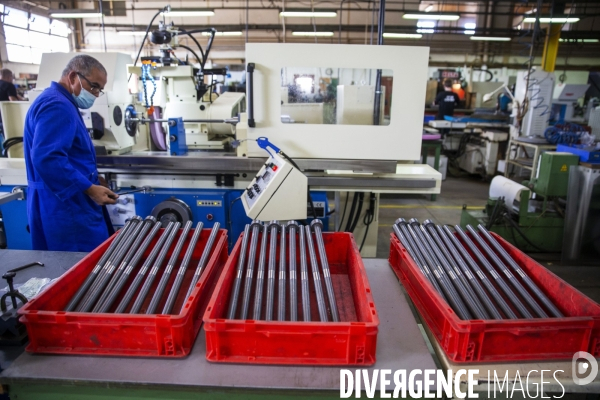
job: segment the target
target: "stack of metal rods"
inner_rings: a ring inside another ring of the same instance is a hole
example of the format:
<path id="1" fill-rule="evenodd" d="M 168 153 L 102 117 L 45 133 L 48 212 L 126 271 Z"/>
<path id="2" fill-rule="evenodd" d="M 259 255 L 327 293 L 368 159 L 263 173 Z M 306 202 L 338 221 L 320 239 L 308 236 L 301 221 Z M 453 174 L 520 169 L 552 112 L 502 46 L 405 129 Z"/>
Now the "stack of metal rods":
<path id="1" fill-rule="evenodd" d="M 243 319 L 289 321 L 298 321 L 300 317 L 305 321 L 312 321 L 310 302 L 310 287 L 314 288 L 318 309 L 318 321 L 339 323 L 340 319 L 322 233 L 324 224 L 319 220 L 313 220 L 310 226 L 300 226 L 295 220 L 283 225 L 275 221 L 265 224 L 255 221 L 245 227 L 230 296 L 227 314 L 227 319 Z M 299 263 L 300 271 L 296 270 Z"/>
<path id="2" fill-rule="evenodd" d="M 395 234 L 417 266 L 433 287 L 462 320 L 478 319 L 482 320 L 497 319 L 519 319 L 563 317 L 561 312 L 484 226 L 478 225 L 477 230 L 467 224 L 468 235 L 458 224 L 454 228 L 456 235 L 446 226 L 439 226 L 426 219 L 422 225 L 415 218 L 408 221 L 400 217 L 393 226 Z"/>
<path id="3" fill-rule="evenodd" d="M 210 257 L 220 225 L 215 223 L 188 288 L 181 288 L 204 224 L 199 222 L 190 237 L 192 222 L 187 222 L 179 235 L 179 239 L 175 240 L 180 230 L 180 222 L 170 222 L 158 236 L 162 224 L 150 215 L 146 219 L 136 216 L 129 220 L 117 234 L 96 265 L 67 305 L 65 311 L 104 313 L 112 312 L 123 313 L 129 308 L 129 313 L 141 313 L 144 305 L 150 300 L 143 312 L 147 314 L 153 314 L 161 311 L 162 314 L 172 314 L 177 297 L 183 290 L 187 290 L 186 300 L 196 285 Z M 178 259 L 187 243 L 185 254 L 180 263 Z M 171 279 L 172 273 L 179 264 L 175 278 Z M 159 276 L 160 280 L 155 288 L 153 284 Z M 165 266 L 166 257 L 171 250 L 171 254 Z M 167 292 L 168 284 L 172 279 L 173 283 Z M 159 309 L 161 302 L 166 298 L 163 307 Z M 133 272 L 142 263 L 134 277 Z M 148 256 L 141 262 L 147 252 Z M 180 314 L 180 308 L 175 312 Z"/>

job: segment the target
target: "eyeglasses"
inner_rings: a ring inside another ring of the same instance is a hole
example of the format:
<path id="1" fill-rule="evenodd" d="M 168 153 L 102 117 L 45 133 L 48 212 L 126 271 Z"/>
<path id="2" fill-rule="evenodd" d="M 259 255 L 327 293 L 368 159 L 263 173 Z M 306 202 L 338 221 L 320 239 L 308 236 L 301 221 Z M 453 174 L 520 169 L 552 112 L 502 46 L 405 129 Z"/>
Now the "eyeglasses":
<path id="1" fill-rule="evenodd" d="M 99 97 L 105 94 L 104 93 L 102 89 L 95 83 L 90 82 L 84 75 L 78 72 L 77 71 L 78 76 L 83 79 L 89 84 L 90 88 L 90 92 L 94 95 L 98 97 Z"/>

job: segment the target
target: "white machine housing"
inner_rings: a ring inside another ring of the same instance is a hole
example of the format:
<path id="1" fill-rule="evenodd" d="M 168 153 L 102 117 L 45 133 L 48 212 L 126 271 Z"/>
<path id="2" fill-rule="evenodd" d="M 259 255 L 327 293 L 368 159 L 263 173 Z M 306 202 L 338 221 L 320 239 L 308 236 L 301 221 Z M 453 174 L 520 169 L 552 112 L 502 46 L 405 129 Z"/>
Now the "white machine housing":
<path id="1" fill-rule="evenodd" d="M 586 92 L 590 86 L 589 84 L 570 84 L 558 83 L 556 90 L 558 94 L 553 101 L 553 106 L 556 105 L 564 106 L 565 108 L 564 118 L 565 122 L 584 122 L 584 117 L 582 116 L 577 117 L 575 114 L 575 107 L 580 99 L 585 96 Z"/>
<path id="2" fill-rule="evenodd" d="M 162 107 L 162 118 L 183 118 L 183 120 L 230 119 L 245 111 L 245 93 L 227 92 L 220 95 L 207 93 L 199 100 L 197 96 L 194 67 L 190 65 L 171 65 L 169 66 L 158 66 L 151 71 L 157 86 L 152 105 Z M 233 125 L 224 123 L 212 123 L 184 122 L 188 149 L 222 149 L 226 141 L 235 135 L 235 129 Z M 150 81 L 146 81 L 146 87 L 149 104 L 153 87 Z M 130 66 L 129 71 L 141 77 L 141 68 Z M 164 132 L 168 134 L 168 124 L 164 122 L 163 127 Z M 144 93 L 141 78 L 139 81 L 140 93 Z"/>
<path id="3" fill-rule="evenodd" d="M 306 176 L 289 162 L 277 154 L 272 154 L 245 191 L 241 198 L 247 216 L 253 219 L 261 221 L 303 219 L 307 218 L 307 200 L 308 180 Z"/>
<path id="4" fill-rule="evenodd" d="M 464 154 L 458 159 L 460 168 L 472 174 L 484 172 L 488 176 L 494 176 L 497 172 L 499 149 L 500 143 L 508 140 L 508 133 L 495 131 L 485 131 L 480 134 L 481 143 L 468 143 Z"/>
<path id="5" fill-rule="evenodd" d="M 133 63 L 130 55 L 119 53 L 98 53 L 93 55 L 105 68 L 107 72 L 107 82 L 104 89 L 104 95 L 97 98 L 91 108 L 84 113 L 84 120 L 86 127 L 91 128 L 91 112 L 99 113 L 104 122 L 104 134 L 101 139 L 93 141 L 95 146 L 104 146 L 109 153 L 116 154 L 122 154 L 131 151 L 136 142 L 136 136 L 130 136 L 125 129 L 124 118 L 126 107 L 134 103 L 133 96 L 129 93 L 128 84 L 127 65 Z M 30 101 L 34 100 L 45 88 L 49 87 L 52 81 L 56 81 L 61 77 L 63 69 L 71 59 L 81 53 L 43 53 L 40 66 L 40 70 L 35 90 L 30 92 Z M 119 113 L 121 117 L 119 122 Z"/>
<path id="6" fill-rule="evenodd" d="M 551 117 L 551 108 L 555 77 L 554 73 L 534 69 L 530 71 L 518 71 L 515 89 L 515 98 L 522 106 L 526 95 L 529 99 L 529 107 L 522 121 L 521 136 L 543 136 L 546 128 Z M 527 76 L 529 73 L 529 86 L 527 89 Z M 517 110 L 513 109 L 513 116 L 516 116 Z"/>
<path id="7" fill-rule="evenodd" d="M 293 158 L 373 160 L 416 160 L 420 158 L 422 130 L 426 89 L 429 48 L 413 46 L 377 46 L 321 44 L 285 44 L 247 43 L 246 48 L 246 62 L 255 64 L 253 98 L 255 127 L 249 127 L 246 134 L 249 140 L 264 136 L 283 149 Z M 390 124 L 377 126 L 326 124 L 284 124 L 281 119 L 281 89 L 282 69 L 290 67 L 333 69 L 379 69 L 392 71 L 393 80 Z M 247 157 L 262 157 L 264 153 L 253 141 L 247 141 Z M 238 148 L 238 154 L 245 149 Z"/>

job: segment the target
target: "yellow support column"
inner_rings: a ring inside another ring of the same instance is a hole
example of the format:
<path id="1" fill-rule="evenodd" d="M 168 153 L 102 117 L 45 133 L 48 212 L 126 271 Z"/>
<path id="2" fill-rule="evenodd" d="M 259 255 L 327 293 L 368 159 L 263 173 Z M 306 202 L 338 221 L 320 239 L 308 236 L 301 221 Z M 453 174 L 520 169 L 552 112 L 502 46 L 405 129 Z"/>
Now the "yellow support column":
<path id="1" fill-rule="evenodd" d="M 563 25 L 561 24 L 550 24 L 548 31 L 548 36 L 546 37 L 543 54 L 542 61 L 542 67 L 544 71 L 550 72 L 554 72 L 555 69 L 561 30 Z"/>

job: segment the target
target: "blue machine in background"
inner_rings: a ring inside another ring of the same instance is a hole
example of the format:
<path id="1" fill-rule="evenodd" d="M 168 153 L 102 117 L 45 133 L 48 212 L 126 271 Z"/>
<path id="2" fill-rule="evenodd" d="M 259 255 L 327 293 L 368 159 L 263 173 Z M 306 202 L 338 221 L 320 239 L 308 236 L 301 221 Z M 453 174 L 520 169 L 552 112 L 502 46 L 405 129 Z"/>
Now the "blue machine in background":
<path id="1" fill-rule="evenodd" d="M 243 190 L 221 189 L 157 189 L 144 193 L 134 193 L 126 195 L 120 197 L 118 204 L 108 207 L 113 225 L 117 228 L 122 227 L 126 220 L 136 215 L 144 216 L 153 215 L 164 222 L 168 222 L 173 220 L 186 221 L 191 219 L 195 225 L 201 220 L 204 224 L 204 228 L 212 228 L 215 222 L 219 222 L 222 228 L 228 230 L 229 246 L 230 251 L 246 225 L 252 221 L 246 215 L 242 204 L 239 200 Z M 12 249 L 31 250 L 31 240 L 27 222 L 26 200 L 8 202 L 0 206 L 3 219 L 7 248 Z M 329 227 L 329 210 L 326 192 L 310 192 L 312 197 L 317 217 L 323 221 L 324 227 Z M 14 186 L 0 186 L 0 192 L 10 192 Z M 311 207 L 307 204 L 308 215 L 312 216 Z"/>

